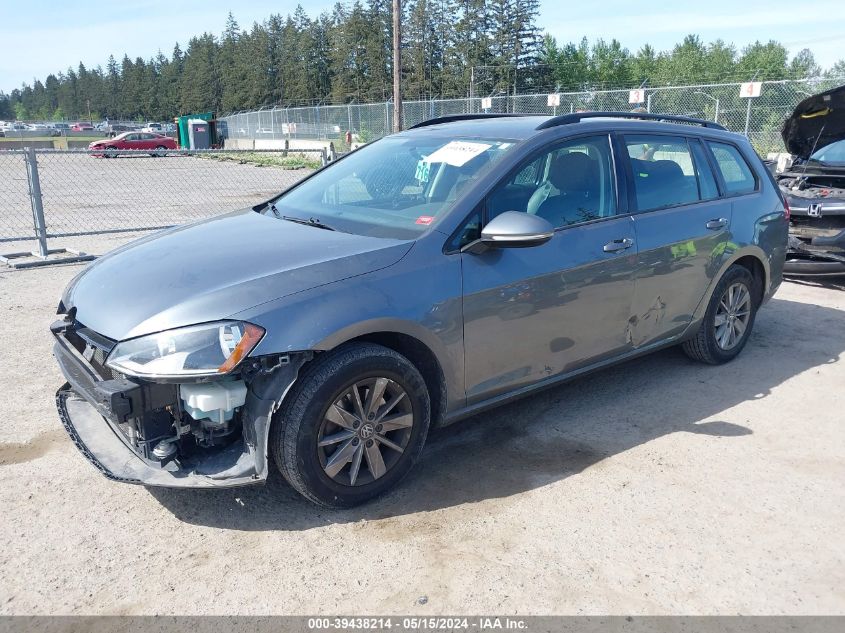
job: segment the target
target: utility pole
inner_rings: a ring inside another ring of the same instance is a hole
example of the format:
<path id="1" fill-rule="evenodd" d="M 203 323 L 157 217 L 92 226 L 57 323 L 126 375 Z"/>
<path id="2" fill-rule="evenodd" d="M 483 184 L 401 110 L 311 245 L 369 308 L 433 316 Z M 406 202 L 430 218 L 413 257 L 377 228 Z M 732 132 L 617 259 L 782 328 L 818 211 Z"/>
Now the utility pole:
<path id="1" fill-rule="evenodd" d="M 393 0 L 393 131 L 398 132 L 402 130 L 402 101 L 400 85 L 401 75 L 401 0 Z"/>

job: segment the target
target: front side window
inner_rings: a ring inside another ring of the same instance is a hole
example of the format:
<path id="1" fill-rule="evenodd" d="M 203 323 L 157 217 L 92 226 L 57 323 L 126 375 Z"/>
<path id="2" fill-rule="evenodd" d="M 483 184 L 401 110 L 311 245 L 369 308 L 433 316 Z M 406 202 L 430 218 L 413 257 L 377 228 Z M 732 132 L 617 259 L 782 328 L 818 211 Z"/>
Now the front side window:
<path id="1" fill-rule="evenodd" d="M 750 193 L 756 190 L 756 180 L 752 171 L 745 159 L 734 145 L 715 142 L 708 142 L 724 181 L 727 193 L 736 195 Z"/>
<path id="2" fill-rule="evenodd" d="M 338 230 L 361 235 L 402 239 L 412 239 L 421 233 L 458 200 L 462 192 L 476 179 L 482 176 L 516 144 L 512 141 L 501 139 L 460 139 L 419 135 L 388 137 L 366 146 L 319 173 L 274 201 L 278 214 L 308 220 L 313 218 Z"/>
<path id="3" fill-rule="evenodd" d="M 537 215 L 549 221 L 554 227 L 558 228 L 616 215 L 616 202 L 612 157 L 608 136 L 597 136 L 567 141 L 531 158 L 495 188 L 487 198 L 487 221 L 505 211 L 519 211 Z M 525 178 L 526 172 L 535 174 L 534 181 Z"/>
<path id="4" fill-rule="evenodd" d="M 701 199 L 695 163 L 692 158 L 689 146 L 685 138 L 656 135 L 625 135 L 625 143 L 631 164 L 638 211 L 646 211 L 695 202 Z"/>

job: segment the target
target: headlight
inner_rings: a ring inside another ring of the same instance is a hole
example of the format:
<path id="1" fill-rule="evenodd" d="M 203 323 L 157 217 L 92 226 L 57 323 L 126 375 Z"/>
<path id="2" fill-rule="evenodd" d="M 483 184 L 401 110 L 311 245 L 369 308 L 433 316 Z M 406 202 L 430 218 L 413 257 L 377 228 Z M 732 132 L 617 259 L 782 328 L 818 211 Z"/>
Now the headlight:
<path id="1" fill-rule="evenodd" d="M 263 328 L 249 323 L 234 321 L 224 321 L 174 329 L 121 342 L 114 347 L 105 362 L 108 366 L 124 374 L 143 377 L 175 378 L 189 376 L 208 376 L 225 374 L 233 370 L 256 346 L 265 332 Z"/>

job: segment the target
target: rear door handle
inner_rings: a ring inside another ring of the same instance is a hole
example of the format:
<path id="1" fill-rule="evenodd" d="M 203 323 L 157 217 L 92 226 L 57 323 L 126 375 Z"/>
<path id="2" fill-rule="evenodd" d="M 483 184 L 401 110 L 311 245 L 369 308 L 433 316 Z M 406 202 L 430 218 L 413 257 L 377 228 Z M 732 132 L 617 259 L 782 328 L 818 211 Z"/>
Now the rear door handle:
<path id="1" fill-rule="evenodd" d="M 725 218 L 720 218 L 716 219 L 712 219 L 706 223 L 706 228 L 710 230 L 718 230 L 723 228 L 728 225 L 728 220 Z"/>
<path id="2" fill-rule="evenodd" d="M 621 251 L 625 250 L 629 248 L 634 245 L 634 240 L 630 238 L 623 238 L 614 240 L 604 245 L 603 251 L 607 253 L 612 253 Z"/>

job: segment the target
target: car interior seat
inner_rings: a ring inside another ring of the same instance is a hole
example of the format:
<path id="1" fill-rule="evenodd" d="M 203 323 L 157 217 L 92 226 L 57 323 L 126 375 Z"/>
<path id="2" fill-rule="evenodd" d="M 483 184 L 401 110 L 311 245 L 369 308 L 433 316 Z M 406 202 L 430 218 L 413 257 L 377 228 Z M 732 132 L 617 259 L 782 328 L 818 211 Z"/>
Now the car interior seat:
<path id="1" fill-rule="evenodd" d="M 598 162 L 582 152 L 571 152 L 558 157 L 551 166 L 549 173 L 549 179 L 559 193 L 546 199 L 536 210 L 536 215 L 549 221 L 553 226 L 557 227 L 584 221 L 598 217 L 600 181 Z"/>
<path id="2" fill-rule="evenodd" d="M 694 201 L 698 196 L 692 188 L 680 165 L 673 160 L 663 160 L 647 161 L 635 159 L 631 159 L 634 176 L 638 206 L 642 209 L 651 209 Z"/>

